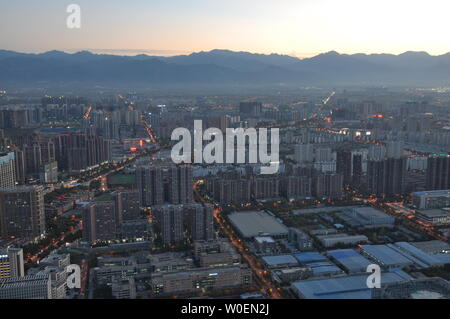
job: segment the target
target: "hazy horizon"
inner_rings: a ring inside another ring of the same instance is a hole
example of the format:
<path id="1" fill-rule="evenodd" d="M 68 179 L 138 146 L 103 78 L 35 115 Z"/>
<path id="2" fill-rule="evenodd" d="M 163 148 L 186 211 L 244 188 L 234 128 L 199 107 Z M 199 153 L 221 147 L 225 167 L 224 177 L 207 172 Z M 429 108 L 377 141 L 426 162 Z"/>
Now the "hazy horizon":
<path id="1" fill-rule="evenodd" d="M 329 0 L 302 1 L 286 0 L 281 5 L 279 1 L 240 1 L 214 2 L 203 0 L 182 1 L 142 0 L 121 1 L 117 0 L 88 1 L 84 0 L 61 1 L 41 0 L 22 0 L 10 1 L 0 0 L 0 48 L 23 52 L 41 52 L 53 50 L 70 51 L 119 52 L 123 55 L 146 52 L 156 52 L 166 56 L 184 54 L 221 48 L 232 50 L 266 54 L 275 53 L 299 57 L 310 57 L 324 52 L 335 51 L 345 54 L 363 53 L 370 54 L 384 53 L 399 54 L 408 51 L 426 51 L 433 56 L 450 52 L 450 44 L 444 41 L 450 22 L 446 16 L 450 3 L 443 0 L 429 0 L 425 6 L 422 1 L 368 1 L 346 0 L 337 2 Z M 67 6 L 73 2 L 81 6 L 81 29 L 70 29 L 66 28 Z"/>
<path id="2" fill-rule="evenodd" d="M 86 51 L 95 54 L 104 55 L 127 56 L 131 57 L 140 55 L 144 55 L 158 57 L 167 57 L 183 55 L 187 55 L 204 52 L 221 51 L 228 51 L 236 53 L 245 53 L 265 55 L 283 55 L 301 59 L 313 57 L 323 54 L 334 52 L 341 55 L 348 55 L 363 54 L 368 56 L 373 55 L 393 55 L 397 56 L 408 53 L 423 53 L 435 57 L 442 56 L 450 53 L 450 51 L 439 54 L 431 54 L 426 51 L 419 51 L 409 50 L 399 53 L 389 53 L 385 52 L 375 53 L 367 53 L 363 52 L 347 53 L 340 52 L 336 50 L 332 50 L 325 52 L 320 52 L 307 56 L 298 56 L 286 53 L 272 52 L 268 53 L 226 49 L 227 48 L 218 48 L 209 50 L 191 51 L 184 51 L 156 50 L 110 49 L 71 49 L 67 50 L 61 49 L 37 50 L 24 50 L 24 51 L 4 49 L 0 47 L 0 50 L 29 54 L 42 54 L 54 51 L 63 52 L 69 54 L 73 54 Z"/>

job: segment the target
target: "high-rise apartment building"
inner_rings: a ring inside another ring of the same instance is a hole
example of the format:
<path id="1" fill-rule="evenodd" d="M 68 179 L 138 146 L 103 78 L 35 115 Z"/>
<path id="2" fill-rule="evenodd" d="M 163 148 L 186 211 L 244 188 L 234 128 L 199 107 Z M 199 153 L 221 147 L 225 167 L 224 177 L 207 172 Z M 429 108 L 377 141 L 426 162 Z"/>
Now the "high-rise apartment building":
<path id="1" fill-rule="evenodd" d="M 379 196 L 383 194 L 390 195 L 403 194 L 405 190 L 406 162 L 406 158 L 391 158 L 380 161 L 368 161 L 367 176 L 367 192 L 374 195 Z"/>
<path id="2" fill-rule="evenodd" d="M 136 168 L 136 180 L 137 188 L 139 195 L 140 205 L 143 207 L 148 207 L 154 205 L 162 205 L 164 202 L 164 186 L 163 179 L 162 168 L 158 166 L 144 166 Z"/>
<path id="3" fill-rule="evenodd" d="M 0 153 L 0 188 L 11 188 L 15 186 L 16 179 L 15 176 L 15 159 L 14 152 L 10 152 L 8 153 Z"/>
<path id="4" fill-rule="evenodd" d="M 148 207 L 154 205 L 160 205 L 166 202 L 176 205 L 181 204 L 189 204 L 193 202 L 193 176 L 192 167 L 189 165 L 175 165 L 171 164 L 167 165 L 159 164 L 154 164 L 156 165 L 138 167 L 136 171 L 136 182 L 139 193 L 140 203 L 142 207 Z"/>
<path id="5" fill-rule="evenodd" d="M 117 191 L 112 194 L 114 200 L 117 218 L 120 223 L 124 221 L 136 220 L 141 219 L 142 216 L 140 208 L 139 191 Z"/>
<path id="6" fill-rule="evenodd" d="M 155 206 L 153 210 L 155 219 L 158 226 L 161 237 L 162 243 L 166 245 L 174 244 L 182 242 L 184 239 L 184 218 L 183 205 L 174 205 L 171 204 L 167 205 Z"/>
<path id="7" fill-rule="evenodd" d="M 0 189 L 0 236 L 5 237 L 35 238 L 43 234 L 45 230 L 45 218 L 44 201 L 43 188 L 40 186 L 23 186 L 12 188 L 4 188 Z"/>
<path id="8" fill-rule="evenodd" d="M 450 189 L 450 156 L 432 156 L 428 158 L 427 166 L 426 179 L 426 190 L 437 190 Z"/>
<path id="9" fill-rule="evenodd" d="M 119 225 L 118 218 L 116 214 L 115 206 L 113 201 L 106 201 L 102 202 L 93 202 L 86 205 L 83 209 L 82 215 L 83 219 L 83 240 L 92 243 L 99 241 L 107 241 L 116 239 Z"/>
<path id="10" fill-rule="evenodd" d="M 188 226 L 188 231 L 192 240 L 196 241 L 199 240 L 212 240 L 214 237 L 214 223 L 213 219 L 214 207 L 209 204 L 191 204 L 185 206 L 185 219 Z"/>

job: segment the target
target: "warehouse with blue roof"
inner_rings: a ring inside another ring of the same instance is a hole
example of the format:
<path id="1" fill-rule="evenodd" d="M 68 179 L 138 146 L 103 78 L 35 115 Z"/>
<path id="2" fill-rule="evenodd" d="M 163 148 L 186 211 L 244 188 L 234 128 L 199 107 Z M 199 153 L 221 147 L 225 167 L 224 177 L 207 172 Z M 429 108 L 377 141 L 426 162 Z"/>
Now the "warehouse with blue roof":
<path id="1" fill-rule="evenodd" d="M 355 276 L 348 276 L 325 279 L 308 280 L 295 282 L 291 285 L 291 289 L 298 298 L 307 299 L 371 299 L 372 295 L 371 289 L 367 287 L 367 275 L 359 275 Z M 381 284 L 387 283 L 400 282 L 413 279 L 411 277 L 402 271 L 394 271 L 381 274 Z"/>
<path id="2" fill-rule="evenodd" d="M 373 263 L 354 250 L 352 249 L 341 249 L 337 250 L 328 251 L 328 255 L 348 272 L 351 273 L 355 273 L 366 272 L 368 264 L 369 265 Z"/>
<path id="3" fill-rule="evenodd" d="M 295 258 L 291 255 L 277 255 L 275 256 L 266 256 L 262 257 L 262 260 L 267 268 L 282 268 L 298 266 L 298 262 L 296 258 Z"/>

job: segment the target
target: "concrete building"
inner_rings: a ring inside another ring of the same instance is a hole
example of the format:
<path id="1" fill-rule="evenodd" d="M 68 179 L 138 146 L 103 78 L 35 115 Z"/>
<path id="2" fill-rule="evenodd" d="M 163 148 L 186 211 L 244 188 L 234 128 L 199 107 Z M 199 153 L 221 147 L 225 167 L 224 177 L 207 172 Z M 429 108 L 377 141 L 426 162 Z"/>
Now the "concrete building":
<path id="1" fill-rule="evenodd" d="M 248 239 L 263 235 L 270 236 L 274 238 L 287 238 L 288 234 L 288 228 L 280 221 L 269 213 L 260 211 L 251 211 L 247 212 L 237 212 L 227 215 L 231 223 L 237 230 L 241 236 Z"/>
<path id="2" fill-rule="evenodd" d="M 339 217 L 345 220 L 346 223 L 353 227 L 360 228 L 370 228 L 385 227 L 390 228 L 394 227 L 395 223 L 395 218 L 381 211 L 371 207 L 356 207 L 339 214 Z"/>
<path id="3" fill-rule="evenodd" d="M 367 259 L 354 250 L 350 249 L 342 249 L 329 251 L 326 253 L 331 257 L 333 261 L 340 265 L 349 273 L 364 273 L 367 271 L 367 267 L 373 263 Z"/>
<path id="4" fill-rule="evenodd" d="M 155 206 L 153 209 L 155 219 L 159 229 L 161 238 L 164 245 L 169 245 L 179 243 L 185 240 L 184 231 L 184 209 L 183 205 L 168 205 Z"/>
<path id="5" fill-rule="evenodd" d="M 417 210 L 415 216 L 424 221 L 433 225 L 446 225 L 450 224 L 450 208 L 443 208 L 439 209 L 429 209 Z"/>
<path id="6" fill-rule="evenodd" d="M 43 188 L 40 186 L 22 186 L 20 187 L 0 189 L 0 235 L 1 237 L 34 238 L 41 236 L 45 231 L 45 214 Z"/>
<path id="7" fill-rule="evenodd" d="M 355 245 L 360 243 L 364 243 L 368 241 L 368 238 L 364 235 L 349 235 L 345 233 L 338 233 L 340 234 L 324 235 L 317 236 L 317 238 L 322 245 L 327 248 L 330 248 L 335 246 L 339 244 L 346 245 Z"/>
<path id="8" fill-rule="evenodd" d="M 433 191 L 414 192 L 412 195 L 412 200 L 413 204 L 416 208 L 421 210 L 424 209 L 433 209 L 437 208 L 450 207 L 450 190 L 437 190 Z"/>
<path id="9" fill-rule="evenodd" d="M 194 269 L 186 271 L 173 273 L 162 273 L 152 274 L 151 279 L 151 286 L 153 295 L 169 295 L 186 293 L 190 294 L 200 292 L 216 291 L 226 289 L 249 287 L 252 283 L 252 273 L 250 269 L 243 265 L 239 266 L 225 267 L 220 268 Z"/>
<path id="10" fill-rule="evenodd" d="M 10 152 L 8 153 L 0 153 L 0 188 L 10 188 L 14 187 L 16 182 L 15 167 L 15 157 L 14 152 Z"/>
<path id="11" fill-rule="evenodd" d="M 118 216 L 119 222 L 141 219 L 143 216 L 140 209 L 139 191 L 117 191 L 112 193 L 113 199 L 115 204 L 115 208 Z"/>
<path id="12" fill-rule="evenodd" d="M 116 299 L 136 299 L 136 286 L 135 279 L 131 277 L 132 278 L 119 279 L 111 284 L 111 286 L 112 296 Z"/>
<path id="13" fill-rule="evenodd" d="M 8 248 L 4 249 L 0 248 L 0 279 L 13 278 L 19 278 L 24 276 L 25 274 L 24 268 L 23 251 L 21 248 Z"/>
<path id="14" fill-rule="evenodd" d="M 294 282 L 291 286 L 292 290 L 297 297 L 301 299 L 372 299 L 372 289 L 367 287 L 367 274 L 363 275 L 349 276 L 345 276 L 333 278 L 310 280 Z M 388 283 L 393 282 L 400 282 L 413 279 L 404 272 L 388 272 L 381 275 L 381 285 L 383 286 Z"/>
<path id="15" fill-rule="evenodd" d="M 0 280 L 0 299 L 52 299 L 52 295 L 51 282 L 50 276 L 46 275 L 40 275 L 38 276 L 28 276 L 17 278 L 11 278 Z"/>
<path id="16" fill-rule="evenodd" d="M 119 224 L 115 210 L 114 202 L 110 201 L 105 201 L 103 202 L 92 202 L 87 204 L 82 210 L 83 222 L 83 240 L 90 243 L 94 243 L 98 241 L 109 241 L 117 238 Z"/>
<path id="17" fill-rule="evenodd" d="M 313 249 L 313 241 L 311 237 L 309 235 L 302 231 L 296 228 L 289 228 L 288 241 L 292 244 L 298 249 L 302 251 L 305 251 Z"/>
<path id="18" fill-rule="evenodd" d="M 214 222 L 213 218 L 214 208 L 211 204 L 191 204 L 189 205 L 185 205 L 184 210 L 184 217 L 187 225 L 189 235 L 193 241 L 204 240 L 210 240 L 214 239 Z"/>

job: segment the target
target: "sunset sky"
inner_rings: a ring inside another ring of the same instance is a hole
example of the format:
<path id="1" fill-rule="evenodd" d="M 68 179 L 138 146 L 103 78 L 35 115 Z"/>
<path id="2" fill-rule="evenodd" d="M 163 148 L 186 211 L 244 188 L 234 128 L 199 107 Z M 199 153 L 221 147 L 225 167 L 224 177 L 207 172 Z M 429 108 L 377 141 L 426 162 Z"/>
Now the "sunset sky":
<path id="1" fill-rule="evenodd" d="M 0 0 L 0 49 L 14 50 L 26 52 L 41 52 L 51 50 L 77 51 L 84 50 L 122 54 L 145 53 L 155 55 L 169 55 L 216 49 L 225 49 L 263 53 L 279 53 L 305 57 L 333 50 L 343 53 L 401 53 L 405 51 L 426 51 L 434 55 L 450 52 L 448 34 L 450 27 L 450 2 L 446 0 L 376 0 L 181 0 Z M 66 7 L 72 3 L 81 5 L 81 29 L 67 29 L 66 24 Z"/>

